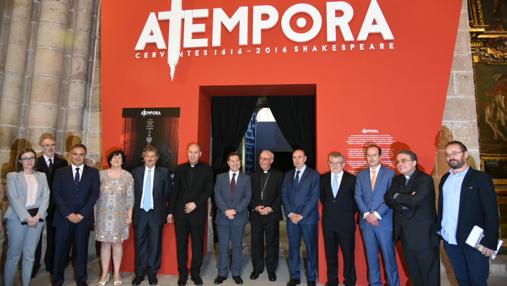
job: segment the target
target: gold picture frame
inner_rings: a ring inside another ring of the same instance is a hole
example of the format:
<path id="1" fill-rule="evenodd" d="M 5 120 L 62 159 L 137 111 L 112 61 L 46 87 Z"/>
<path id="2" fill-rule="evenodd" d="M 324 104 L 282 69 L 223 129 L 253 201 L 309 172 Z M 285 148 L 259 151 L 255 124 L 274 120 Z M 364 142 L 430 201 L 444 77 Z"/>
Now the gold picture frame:
<path id="1" fill-rule="evenodd" d="M 474 63 L 481 63 L 507 65 L 507 4 L 505 1 L 483 0 L 469 0 L 468 3 L 470 30 L 471 42 L 473 59 Z"/>

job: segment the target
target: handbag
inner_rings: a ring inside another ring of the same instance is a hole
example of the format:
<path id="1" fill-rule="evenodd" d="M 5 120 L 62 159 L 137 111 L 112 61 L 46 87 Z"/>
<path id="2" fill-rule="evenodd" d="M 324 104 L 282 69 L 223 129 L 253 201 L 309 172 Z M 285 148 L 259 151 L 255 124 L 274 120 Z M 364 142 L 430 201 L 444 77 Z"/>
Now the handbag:
<path id="1" fill-rule="evenodd" d="M 39 208 L 30 208 L 32 209 L 27 209 L 28 213 L 33 217 L 33 216 L 37 215 Z M 28 223 L 25 221 L 20 223 L 23 225 L 25 225 Z M 44 220 L 45 219 L 39 218 L 39 222 L 43 222 Z"/>

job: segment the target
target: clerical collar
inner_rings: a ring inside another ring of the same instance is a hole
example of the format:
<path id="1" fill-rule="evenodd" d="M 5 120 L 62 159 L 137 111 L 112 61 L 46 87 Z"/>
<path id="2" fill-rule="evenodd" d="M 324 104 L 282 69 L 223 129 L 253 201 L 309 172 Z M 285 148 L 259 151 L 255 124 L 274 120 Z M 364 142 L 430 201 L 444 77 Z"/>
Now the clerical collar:
<path id="1" fill-rule="evenodd" d="M 407 181 L 409 180 L 411 176 L 415 173 L 415 170 L 409 174 L 405 175 L 404 175 Z"/>

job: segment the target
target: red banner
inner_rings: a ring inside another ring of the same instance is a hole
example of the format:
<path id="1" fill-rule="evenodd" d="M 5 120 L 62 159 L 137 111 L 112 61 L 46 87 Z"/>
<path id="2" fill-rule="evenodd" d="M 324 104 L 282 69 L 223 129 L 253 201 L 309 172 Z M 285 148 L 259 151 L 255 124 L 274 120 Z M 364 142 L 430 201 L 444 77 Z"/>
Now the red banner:
<path id="1" fill-rule="evenodd" d="M 330 150 L 342 150 L 351 164 L 347 168 L 354 171 L 364 165 L 360 153 L 361 144 L 367 141 L 377 141 L 390 151 L 382 158 L 386 163 L 393 159 L 388 155 L 406 146 L 418 153 L 421 165 L 428 173 L 433 170 L 437 138 L 440 129 L 450 72 L 461 5 L 461 1 L 416 0 L 412 1 L 369 0 L 325 1 L 242 1 L 204 0 L 200 1 L 164 0 L 140 1 L 103 1 L 101 37 L 103 108 L 103 150 L 121 145 L 122 109 L 146 107 L 180 107 L 178 159 L 185 160 L 185 143 L 197 140 L 203 148 L 203 160 L 209 160 L 210 124 L 211 116 L 210 97 L 221 95 L 308 95 L 307 90 L 314 90 L 316 99 L 316 150 L 317 166 L 320 172 L 327 171 L 326 156 Z M 163 273 L 176 274 L 176 266 L 169 263 L 166 256 L 175 257 L 174 241 L 170 227 L 166 227 Z M 367 277 L 364 251 L 359 239 L 356 251 L 359 284 L 365 284 Z M 324 255 L 320 255 L 319 270 L 322 283 L 326 273 Z"/>

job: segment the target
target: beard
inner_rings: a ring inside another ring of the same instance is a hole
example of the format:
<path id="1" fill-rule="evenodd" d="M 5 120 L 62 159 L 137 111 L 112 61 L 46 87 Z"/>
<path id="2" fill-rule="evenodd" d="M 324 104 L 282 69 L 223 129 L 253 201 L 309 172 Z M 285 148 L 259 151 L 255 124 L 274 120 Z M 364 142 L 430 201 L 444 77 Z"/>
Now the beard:
<path id="1" fill-rule="evenodd" d="M 464 166 L 465 162 L 464 160 L 462 161 L 454 159 L 452 159 L 448 161 L 448 165 L 453 169 L 459 169 Z"/>

